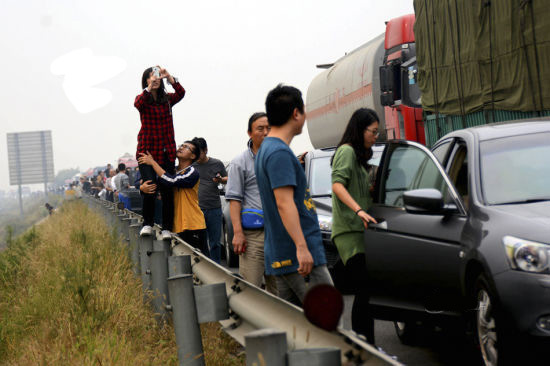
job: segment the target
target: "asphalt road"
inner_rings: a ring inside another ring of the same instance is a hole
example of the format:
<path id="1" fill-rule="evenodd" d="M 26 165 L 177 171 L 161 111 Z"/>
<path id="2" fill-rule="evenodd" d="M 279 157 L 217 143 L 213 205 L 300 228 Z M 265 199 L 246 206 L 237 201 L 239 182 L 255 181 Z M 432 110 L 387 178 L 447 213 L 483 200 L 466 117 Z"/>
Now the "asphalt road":
<path id="1" fill-rule="evenodd" d="M 389 355 L 396 356 L 399 361 L 409 366 L 473 366 L 480 365 L 480 362 L 476 355 L 476 351 L 468 342 L 464 336 L 451 332 L 438 331 L 430 332 L 417 341 L 417 345 L 413 346 L 403 345 L 398 338 L 395 332 L 393 322 L 377 320 L 375 322 L 375 336 L 376 346 L 380 348 Z M 351 329 L 351 309 L 353 301 L 353 295 L 344 296 L 344 301 L 343 326 L 347 329 Z M 238 268 L 230 268 L 233 272 L 238 273 Z"/>
<path id="2" fill-rule="evenodd" d="M 380 348 L 389 355 L 396 356 L 399 361 L 410 366 L 474 366 L 480 364 L 479 360 L 476 355 L 475 349 L 469 344 L 465 337 L 455 333 L 450 332 L 436 331 L 426 334 L 422 339 L 418 339 L 418 345 L 414 346 L 403 345 L 398 338 L 395 332 L 393 322 L 377 320 L 375 322 L 375 338 L 376 346 Z M 351 309 L 353 301 L 353 296 L 344 296 L 344 303 L 345 305 L 343 317 L 344 328 L 351 329 Z"/>

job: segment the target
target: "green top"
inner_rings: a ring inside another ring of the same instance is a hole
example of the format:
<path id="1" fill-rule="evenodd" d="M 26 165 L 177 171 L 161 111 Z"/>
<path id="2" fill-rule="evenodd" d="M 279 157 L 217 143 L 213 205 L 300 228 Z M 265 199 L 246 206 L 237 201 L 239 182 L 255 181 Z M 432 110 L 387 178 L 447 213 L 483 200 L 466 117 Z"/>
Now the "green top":
<path id="1" fill-rule="evenodd" d="M 365 168 L 358 163 L 355 152 L 351 146 L 347 145 L 343 145 L 339 147 L 335 153 L 332 165 L 332 183 L 341 183 L 357 203 L 365 210 L 369 208 L 372 202 L 370 191 L 370 183 L 369 174 Z M 332 233 L 331 237 L 334 241 L 336 245 L 341 258 L 344 263 L 355 254 L 364 252 L 364 247 L 362 238 L 364 230 L 364 225 L 361 219 L 346 205 L 334 194 L 332 196 Z M 360 240 L 354 240 L 342 243 L 342 240 L 338 240 L 338 235 L 356 233 Z"/>

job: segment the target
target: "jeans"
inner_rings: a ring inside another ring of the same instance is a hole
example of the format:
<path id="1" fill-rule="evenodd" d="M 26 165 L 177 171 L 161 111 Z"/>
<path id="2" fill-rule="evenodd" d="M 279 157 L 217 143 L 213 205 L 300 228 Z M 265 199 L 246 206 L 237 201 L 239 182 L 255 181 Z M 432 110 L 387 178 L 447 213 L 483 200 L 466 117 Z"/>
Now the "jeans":
<path id="1" fill-rule="evenodd" d="M 220 241 L 222 229 L 222 212 L 221 208 L 217 208 L 213 209 L 203 209 L 202 211 L 204 215 L 206 226 L 210 256 L 212 260 L 219 264 L 221 255 L 221 245 Z"/>
<path id="2" fill-rule="evenodd" d="M 319 284 L 326 284 L 333 285 L 331 277 L 326 265 L 321 265 L 313 267 L 313 268 L 309 275 L 309 283 L 297 272 L 275 276 L 277 289 L 279 297 L 296 305 L 301 307 L 306 293 L 308 289 Z"/>

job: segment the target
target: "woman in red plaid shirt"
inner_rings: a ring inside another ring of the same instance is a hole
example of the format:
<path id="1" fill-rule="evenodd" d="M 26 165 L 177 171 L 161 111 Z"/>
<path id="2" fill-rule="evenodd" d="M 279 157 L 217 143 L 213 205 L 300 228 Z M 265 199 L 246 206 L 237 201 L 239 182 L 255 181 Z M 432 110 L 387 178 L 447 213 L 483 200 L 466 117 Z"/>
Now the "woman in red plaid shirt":
<path id="1" fill-rule="evenodd" d="M 176 78 L 169 74 L 166 69 L 156 66 L 155 68 L 151 67 L 145 70 L 142 77 L 143 92 L 136 97 L 134 105 L 140 113 L 141 127 L 138 136 L 138 142 L 136 158 L 140 158 L 140 154 L 148 152 L 153 156 L 154 160 L 160 164 L 163 169 L 171 174 L 175 174 L 176 143 L 175 143 L 172 113 L 172 106 L 179 102 L 185 95 L 185 91 Z M 173 189 L 161 185 L 157 185 L 161 195 L 163 206 L 162 212 L 163 222 L 162 238 L 166 239 L 170 238 L 173 224 L 174 206 Z M 143 212 L 144 222 L 140 235 L 151 235 L 154 222 L 155 201 L 156 193 L 143 195 Z M 150 165 L 139 164 L 139 169 L 143 182 L 149 181 L 154 185 L 158 177 Z M 166 93 L 162 79 L 166 79 L 174 89 L 176 93 Z"/>

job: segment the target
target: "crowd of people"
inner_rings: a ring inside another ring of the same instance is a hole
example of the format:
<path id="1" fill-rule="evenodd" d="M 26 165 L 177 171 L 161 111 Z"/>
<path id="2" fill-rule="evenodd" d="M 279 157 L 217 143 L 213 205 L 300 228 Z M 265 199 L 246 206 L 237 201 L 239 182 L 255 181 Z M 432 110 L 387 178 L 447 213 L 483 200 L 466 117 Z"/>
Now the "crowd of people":
<path id="1" fill-rule="evenodd" d="M 215 261 L 220 263 L 222 218 L 219 184 L 226 184 L 226 193 L 234 235 L 232 245 L 234 252 L 239 255 L 239 271 L 245 280 L 299 306 L 303 303 L 307 290 L 319 284 L 333 284 L 329 271 L 315 207 L 309 192 L 303 167 L 289 146 L 293 138 L 302 132 L 306 117 L 301 91 L 291 86 L 279 85 L 268 93 L 265 103 L 265 112 L 253 113 L 246 128 L 249 139 L 243 151 L 232 160 L 227 171 L 222 161 L 208 155 L 206 139 L 198 137 L 188 139 L 176 147 L 172 115 L 172 109 L 185 95 L 185 88 L 165 69 L 157 66 L 146 69 L 142 76 L 142 92 L 134 99 L 141 121 L 136 155 L 139 171 L 132 175 L 122 163 L 115 171 L 110 167 L 90 181 L 81 181 L 82 190 L 115 202 L 119 193 L 132 184 L 139 188 L 143 199 L 142 213 L 144 220 L 140 235 L 152 235 L 152 227 L 159 212 L 157 201 L 162 201 L 162 237 L 167 239 L 177 235 Z M 374 323 L 368 312 L 369 295 L 362 232 L 373 219 L 366 211 L 371 203 L 372 167 L 368 164 L 378 133 L 378 117 L 373 110 L 362 108 L 352 115 L 332 160 L 333 220 L 332 238 L 353 284 L 355 296 L 352 312 L 352 328 L 374 344 Z M 173 87 L 174 93 L 166 93 L 163 79 Z"/>
<path id="2" fill-rule="evenodd" d="M 139 183 L 139 174 L 137 170 L 133 168 L 127 168 L 124 163 L 119 163 L 116 169 L 113 169 L 109 162 L 104 170 L 98 170 L 96 175 L 89 177 L 82 174 L 77 181 L 71 182 L 65 191 L 65 195 L 70 198 L 75 197 L 81 197 L 83 193 L 89 194 L 99 198 L 113 202 L 118 202 L 120 194 L 129 190 L 130 188 L 135 186 L 136 178 Z"/>

